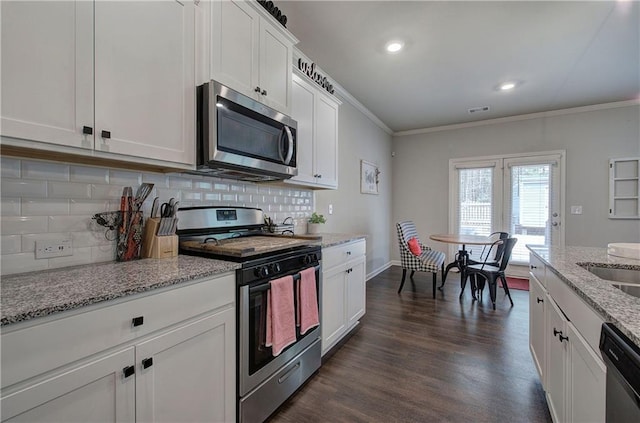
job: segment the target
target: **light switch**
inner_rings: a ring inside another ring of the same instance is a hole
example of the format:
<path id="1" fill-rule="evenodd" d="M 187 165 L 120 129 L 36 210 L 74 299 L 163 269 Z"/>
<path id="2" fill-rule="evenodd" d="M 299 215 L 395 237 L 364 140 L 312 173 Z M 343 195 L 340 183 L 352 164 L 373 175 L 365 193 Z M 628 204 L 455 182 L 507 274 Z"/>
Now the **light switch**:
<path id="1" fill-rule="evenodd" d="M 328 206 L 328 214 L 331 215 L 333 214 L 333 206 L 334 205 L 330 204 Z"/>
<path id="2" fill-rule="evenodd" d="M 582 213 L 582 206 L 571 206 L 571 214 L 576 215 L 581 215 Z"/>

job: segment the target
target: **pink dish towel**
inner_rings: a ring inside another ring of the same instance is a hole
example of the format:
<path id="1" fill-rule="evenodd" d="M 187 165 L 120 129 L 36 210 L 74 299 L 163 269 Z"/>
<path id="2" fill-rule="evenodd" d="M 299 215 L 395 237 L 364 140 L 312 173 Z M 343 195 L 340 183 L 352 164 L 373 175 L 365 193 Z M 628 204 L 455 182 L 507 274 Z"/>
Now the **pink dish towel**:
<path id="1" fill-rule="evenodd" d="M 300 272 L 300 279 L 298 283 L 298 291 L 299 295 L 298 302 L 298 319 L 301 335 L 305 334 L 310 329 L 319 325 L 319 317 L 317 296 L 316 285 L 315 268 L 311 267 Z"/>
<path id="2" fill-rule="evenodd" d="M 293 276 L 286 276 L 270 282 L 270 288 L 267 294 L 266 329 L 266 340 L 265 345 L 272 348 L 273 356 L 278 356 L 284 348 L 296 342 L 295 314 L 293 288 Z"/>

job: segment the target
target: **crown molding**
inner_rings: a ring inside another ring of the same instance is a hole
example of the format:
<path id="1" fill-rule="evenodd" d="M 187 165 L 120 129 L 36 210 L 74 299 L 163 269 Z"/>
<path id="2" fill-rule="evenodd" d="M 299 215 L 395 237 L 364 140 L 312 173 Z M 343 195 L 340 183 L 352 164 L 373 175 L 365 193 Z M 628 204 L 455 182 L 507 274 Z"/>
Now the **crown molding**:
<path id="1" fill-rule="evenodd" d="M 563 109 L 512 116 L 465 123 L 456 124 L 397 132 L 393 133 L 393 137 L 399 137 L 443 131 L 460 129 L 497 124 L 526 120 L 549 117 L 588 112 L 602 110 L 640 105 L 640 99 L 634 99 L 623 101 L 599 104 Z"/>
<path id="2" fill-rule="evenodd" d="M 343 100 L 348 102 L 363 114 L 377 126 L 389 135 L 394 135 L 394 132 L 376 116 L 354 97 L 343 87 L 318 66 L 316 64 L 316 69 L 325 76 L 332 84 L 337 95 Z M 301 58 L 305 61 L 312 63 L 313 61 L 296 47 L 294 45 L 293 52 L 293 67 L 297 68 L 298 59 Z"/>

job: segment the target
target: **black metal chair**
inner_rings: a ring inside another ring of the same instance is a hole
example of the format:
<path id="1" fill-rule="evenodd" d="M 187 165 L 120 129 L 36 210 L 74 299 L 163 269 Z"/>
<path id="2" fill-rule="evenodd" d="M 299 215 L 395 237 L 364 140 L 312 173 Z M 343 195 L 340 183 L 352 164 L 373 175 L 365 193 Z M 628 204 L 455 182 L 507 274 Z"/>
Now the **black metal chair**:
<path id="1" fill-rule="evenodd" d="M 482 261 L 477 261 L 470 258 L 467 260 L 469 265 L 477 264 L 481 264 L 485 262 L 488 256 L 494 251 L 493 259 L 487 263 L 492 265 L 497 266 L 500 258 L 502 255 L 502 251 L 504 247 L 504 244 L 498 244 L 497 248 L 486 251 L 486 246 L 484 246 L 480 255 L 479 258 Z M 454 261 L 448 264 L 445 269 L 443 274 L 442 281 L 440 288 L 443 286 L 446 280 L 447 275 L 450 270 L 455 267 L 460 271 L 458 263 L 458 257 L 456 253 Z M 494 232 L 489 235 L 490 239 L 491 238 L 497 237 L 496 240 L 506 240 L 510 235 L 506 232 L 499 232 Z"/>
<path id="2" fill-rule="evenodd" d="M 466 270 L 467 276 L 471 278 L 476 277 L 476 282 L 479 293 L 479 298 L 482 298 L 485 282 L 489 285 L 490 296 L 494 311 L 496 308 L 495 302 L 496 300 L 497 282 L 500 278 L 504 290 L 509 299 L 512 307 L 514 305 L 509 291 L 505 274 L 505 270 L 510 259 L 513 248 L 517 241 L 517 238 L 509 238 L 505 240 L 498 240 L 492 244 L 491 249 L 496 248 L 502 243 L 501 257 L 497 266 L 487 259 L 485 262 L 468 266 Z"/>
<path id="3" fill-rule="evenodd" d="M 403 221 L 396 224 L 398 239 L 400 250 L 401 264 L 403 271 L 402 280 L 397 293 L 400 293 L 404 285 L 407 270 L 411 270 L 410 278 L 413 282 L 414 271 L 433 272 L 433 299 L 436 295 L 436 275 L 439 270 L 444 271 L 444 266 L 445 254 L 441 252 L 434 250 L 420 242 L 418 236 L 414 223 L 410 221 Z M 421 248 L 422 252 L 419 256 L 413 254 L 408 247 L 408 243 L 411 238 L 415 238 L 418 242 Z"/>

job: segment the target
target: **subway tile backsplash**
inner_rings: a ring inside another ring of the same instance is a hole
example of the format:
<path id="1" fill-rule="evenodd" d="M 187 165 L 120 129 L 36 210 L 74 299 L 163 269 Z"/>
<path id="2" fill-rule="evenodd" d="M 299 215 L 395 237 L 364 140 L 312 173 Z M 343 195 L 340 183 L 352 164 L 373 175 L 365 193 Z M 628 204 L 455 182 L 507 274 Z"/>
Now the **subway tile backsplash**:
<path id="1" fill-rule="evenodd" d="M 203 205 L 259 207 L 277 223 L 290 216 L 298 222 L 304 222 L 314 209 L 313 191 L 288 185 L 268 185 L 183 174 L 167 174 L 133 171 L 46 161 L 0 157 L 1 183 L 0 247 L 2 275 L 115 260 L 115 241 L 106 238 L 105 228 L 98 226 L 91 217 L 96 213 L 118 209 L 123 186 L 133 186 L 134 192 L 142 182 L 154 183 L 154 190 L 143 206 L 145 217 L 149 216 L 152 199 L 157 195 L 163 202 L 172 197 L 179 201 L 181 207 Z M 73 256 L 35 260 L 35 241 L 71 238 L 73 245 Z"/>

